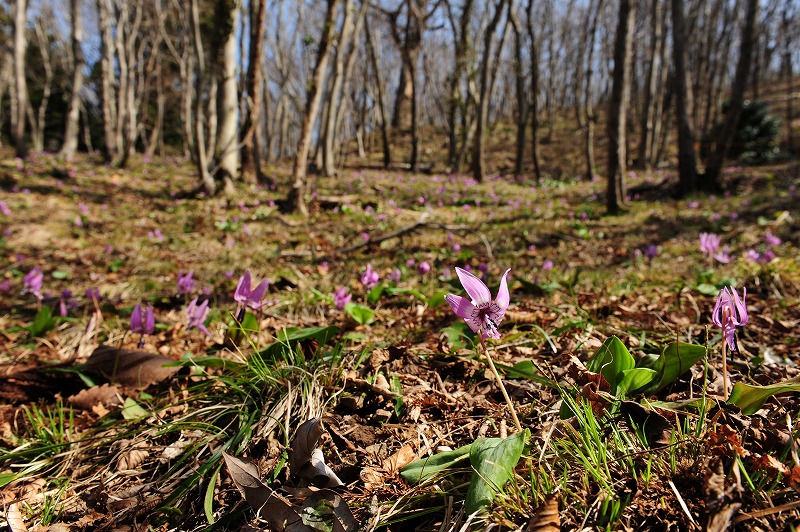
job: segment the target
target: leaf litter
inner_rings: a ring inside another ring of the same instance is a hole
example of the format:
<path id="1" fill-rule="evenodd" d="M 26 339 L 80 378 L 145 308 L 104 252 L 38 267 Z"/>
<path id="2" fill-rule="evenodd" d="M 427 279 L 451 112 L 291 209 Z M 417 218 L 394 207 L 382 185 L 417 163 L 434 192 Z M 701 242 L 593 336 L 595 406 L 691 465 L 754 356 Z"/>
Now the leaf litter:
<path id="1" fill-rule="evenodd" d="M 424 183 L 398 187 L 399 176 L 387 177 L 402 209 L 390 212 L 383 199 L 366 202 L 356 194 L 347 215 L 322 212 L 313 226 L 246 204 L 165 200 L 164 182 L 142 180 L 151 197 L 113 187 L 105 170 L 75 180 L 76 195 L 106 189 L 119 200 L 113 218 L 98 209 L 90 227 L 104 226 L 104 233 L 47 227 L 36 247 L 14 238 L 15 254 L 3 256 L 5 278 L 15 282 L 34 265 L 42 266 L 50 292 L 101 287 L 99 302 L 81 301 L 69 320 L 36 337 L 29 328 L 36 312 L 26 299 L 13 293 L 14 307 L 0 317 L 0 353 L 7 370 L 2 373 L 0 476 L 6 501 L 31 501 L 23 524 L 33 526 L 46 505 L 42 493 L 64 495 L 47 500 L 61 509 L 61 522 L 79 530 L 119 524 L 193 530 L 208 526 L 243 527 L 260 511 L 274 516 L 273 528 L 325 526 L 338 529 L 441 530 L 498 525 L 533 530 L 575 529 L 584 526 L 640 529 L 743 526 L 766 530 L 781 528 L 800 517 L 795 501 L 800 475 L 796 458 L 798 345 L 790 333 L 799 320 L 796 222 L 781 214 L 792 171 L 778 170 L 776 196 L 748 189 L 713 206 L 742 214 L 730 235 L 743 245 L 767 226 L 785 240 L 774 264 L 754 266 L 743 259 L 725 267 L 708 267 L 695 245 L 698 232 L 726 231 L 726 223 L 677 203 L 634 203 L 629 214 L 615 221 L 590 214 L 579 233 L 567 210 L 590 209 L 591 183 L 530 192 L 556 199 L 549 211 L 506 220 L 504 203 L 529 192 L 501 179 L 475 188 L 470 194 L 497 196 L 497 218 L 489 219 L 481 206 L 433 208 L 422 226 L 415 203 Z M 510 420 L 501 393 L 476 350 L 477 339 L 444 306 L 444 294 L 460 292 L 451 272 L 468 264 L 474 273 L 487 264 L 493 279 L 512 266 L 511 301 L 493 353 L 526 432 L 508 435 Z M 730 405 L 721 403 L 720 333 L 711 326 L 712 291 L 733 284 L 746 287 L 750 321 L 737 335 L 739 351 L 728 359 L 732 380 Z M 272 277 L 266 297 L 277 304 L 248 312 L 246 335 L 232 339 L 226 333 L 238 276 L 250 268 L 257 279 Z M 124 334 L 131 308 L 142 301 L 153 304 L 157 328 L 138 348 L 138 336 Z M 214 309 L 206 322 L 211 336 L 185 328 L 185 305 L 199 294 Z M 381 280 L 382 291 L 371 301 L 357 280 L 368 262 L 384 278 L 396 267 L 402 276 L 399 282 Z M 343 285 L 372 316 L 358 319 L 323 299 Z M 155 211 L 170 245 L 145 245 L 154 220 L 138 221 L 143 208 Z M 174 296 L 179 271 L 193 271 L 198 284 L 189 298 Z M 472 447 L 512 445 L 512 451 L 472 463 Z M 250 233 L 234 234 L 211 222 L 236 216 L 246 220 Z M 646 263 L 632 253 L 647 240 L 658 241 L 660 254 Z M 591 371 L 591 359 L 615 336 L 621 348 Z M 747 193 L 761 205 L 761 222 L 740 204 Z M 709 347 L 709 358 L 687 354 L 668 345 Z M 35 213 L 19 206 L 19 228 L 28 227 Z M 405 263 L 412 259 L 434 265 L 425 275 Z M 69 204 L 69 197 L 47 195 L 55 210 Z M 392 214 L 381 225 L 365 205 Z M 185 175 L 175 175 L 170 186 L 191 186 Z M 366 229 L 376 235 L 371 244 L 355 240 Z M 262 206 L 275 197 L 266 191 L 256 191 Z M 50 179 L 44 171 L 31 177 L 48 187 Z M 462 249 L 451 252 L 450 230 Z M 541 268 L 546 258 L 556 265 L 551 271 Z M 672 219 L 680 222 L 681 232 L 671 232 Z M 347 179 L 324 186 L 347 187 Z M 603 447 L 610 461 L 593 452 Z M 243 498 L 250 509 L 236 512 Z"/>

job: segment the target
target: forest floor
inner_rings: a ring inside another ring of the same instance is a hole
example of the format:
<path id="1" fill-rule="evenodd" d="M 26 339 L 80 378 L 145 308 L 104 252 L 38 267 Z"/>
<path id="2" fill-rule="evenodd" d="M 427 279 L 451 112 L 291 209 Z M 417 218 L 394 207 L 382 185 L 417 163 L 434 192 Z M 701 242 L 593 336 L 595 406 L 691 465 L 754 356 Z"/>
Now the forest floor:
<path id="1" fill-rule="evenodd" d="M 624 215 L 604 215 L 604 183 L 546 180 L 538 184 L 496 176 L 479 185 L 467 177 L 346 169 L 339 178 L 317 180 L 316 207 L 308 221 L 280 211 L 286 171 L 275 190 L 243 184 L 236 199 L 188 197 L 195 184 L 190 166 L 179 159 L 135 161 L 128 170 L 114 170 L 87 158 L 65 168 L 46 154 L 17 162 L 7 150 L 0 155 L 0 478 L 4 517 L 11 530 L 257 530 L 457 530 L 496 525 L 509 530 L 607 529 L 614 530 L 779 530 L 800 524 L 800 393 L 800 223 L 797 210 L 800 165 L 731 168 L 724 174 L 731 194 L 671 200 L 656 186 L 671 170 L 631 175 L 632 198 Z M 519 431 L 483 355 L 483 345 L 444 300 L 445 293 L 467 296 L 454 267 L 469 268 L 495 293 L 507 268 L 510 302 L 496 339 L 486 341 L 523 429 Z M 716 295 L 724 285 L 747 290 L 748 322 L 737 330 L 738 351 L 727 358 L 730 399 L 724 400 L 720 330 L 711 321 Z M 237 282 L 248 268 L 255 283 L 270 278 L 265 307 L 241 313 L 234 298 Z M 143 337 L 129 331 L 131 312 L 139 303 L 153 307 L 156 331 Z M 207 333 L 187 325 L 187 305 L 208 300 Z M 720 252 L 711 257 L 700 250 L 700 233 L 720 235 Z M 335 305 L 334 293 L 343 286 L 353 298 L 343 309 Z M 380 277 L 373 289 L 360 282 L 368 266 Z M 41 301 L 37 297 L 33 268 L 42 269 Z M 189 271 L 193 282 L 176 283 Z"/>

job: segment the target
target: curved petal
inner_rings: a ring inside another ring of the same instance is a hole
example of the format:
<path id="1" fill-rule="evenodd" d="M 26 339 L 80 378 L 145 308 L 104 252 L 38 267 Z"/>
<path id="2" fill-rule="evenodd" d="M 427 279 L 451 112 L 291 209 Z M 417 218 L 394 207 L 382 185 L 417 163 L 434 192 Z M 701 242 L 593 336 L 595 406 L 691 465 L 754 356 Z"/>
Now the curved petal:
<path id="1" fill-rule="evenodd" d="M 500 313 L 500 320 L 502 317 L 508 307 L 510 301 L 510 297 L 508 288 L 507 283 L 507 276 L 510 271 L 510 268 L 506 270 L 501 279 L 500 284 L 497 295 L 494 301 L 498 308 Z"/>
<path id="2" fill-rule="evenodd" d="M 723 287 L 718 294 L 715 306 L 712 312 L 712 321 L 715 325 L 719 327 L 723 327 L 722 309 L 729 304 L 730 296 L 727 290 L 727 287 Z"/>
<path id="3" fill-rule="evenodd" d="M 134 308 L 131 314 L 130 323 L 130 330 L 135 333 L 142 331 L 142 309 L 140 304 L 137 304 Z"/>
<path id="4" fill-rule="evenodd" d="M 270 279 L 264 279 L 256 288 L 251 291 L 248 297 L 250 304 L 257 305 L 261 302 L 270 283 Z"/>
<path id="5" fill-rule="evenodd" d="M 154 313 L 152 307 L 148 307 L 145 313 L 145 320 L 143 332 L 146 334 L 153 334 L 155 326 L 155 322 Z"/>
<path id="6" fill-rule="evenodd" d="M 732 289 L 733 298 L 735 306 L 737 317 L 738 325 L 745 325 L 748 321 L 748 315 L 745 301 L 746 295 L 746 287 L 742 287 L 742 297 L 740 300 L 735 289 Z"/>
<path id="7" fill-rule="evenodd" d="M 240 277 L 235 293 L 234 298 L 236 302 L 244 303 L 246 300 L 250 293 L 251 279 L 251 275 L 249 269 Z"/>
<path id="8" fill-rule="evenodd" d="M 468 320 L 477 314 L 477 309 L 469 299 L 457 295 L 449 294 L 444 297 L 453 311 L 457 316 Z"/>
<path id="9" fill-rule="evenodd" d="M 457 274 L 464 288 L 472 300 L 472 303 L 477 307 L 489 304 L 491 301 L 491 293 L 488 288 L 479 278 L 463 269 L 455 267 Z"/>

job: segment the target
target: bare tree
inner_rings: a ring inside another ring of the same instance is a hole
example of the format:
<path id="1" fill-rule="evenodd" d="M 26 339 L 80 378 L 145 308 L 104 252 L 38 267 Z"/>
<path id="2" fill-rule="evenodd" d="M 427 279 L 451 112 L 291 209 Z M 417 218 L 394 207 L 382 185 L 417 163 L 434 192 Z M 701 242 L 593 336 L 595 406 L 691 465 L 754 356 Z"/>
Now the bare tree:
<path id="1" fill-rule="evenodd" d="M 233 185 L 232 181 L 239 178 L 239 124 L 238 119 L 239 104 L 236 74 L 236 57 L 237 51 L 235 30 L 238 20 L 239 11 L 236 0 L 218 0 L 216 12 L 218 16 L 217 22 L 221 27 L 222 50 L 217 59 L 220 63 L 217 69 L 219 76 L 218 84 L 221 88 L 218 94 L 217 107 L 217 116 L 220 117 L 217 128 L 217 151 L 218 169 L 216 178 L 224 184 L 226 193 L 230 192 Z"/>
<path id="2" fill-rule="evenodd" d="M 479 108 L 477 116 L 476 133 L 473 146 L 472 158 L 472 176 L 479 182 L 483 181 L 486 173 L 484 151 L 485 131 L 488 121 L 489 101 L 491 96 L 490 83 L 490 69 L 491 59 L 494 55 L 492 44 L 495 32 L 501 19 L 507 0 L 500 0 L 495 6 L 494 13 L 484 32 L 484 44 L 481 62 Z"/>
<path id="3" fill-rule="evenodd" d="M 465 136 L 469 98 L 465 85 L 471 82 L 470 75 L 468 71 L 469 61 L 469 54 L 472 49 L 471 40 L 469 34 L 474 7 L 474 0 L 465 0 L 461 8 L 461 13 L 457 21 L 450 1 L 444 1 L 454 40 L 454 67 L 449 79 L 448 124 L 448 147 L 447 166 L 452 171 L 458 171 L 459 121 L 460 117 L 462 131 Z"/>
<path id="4" fill-rule="evenodd" d="M 674 73 L 674 91 L 676 98 L 676 116 L 678 124 L 679 191 L 682 196 L 694 192 L 697 188 L 697 166 L 694 145 L 694 133 L 691 123 L 689 110 L 691 94 L 687 76 L 685 44 L 686 35 L 685 30 L 682 0 L 671 0 L 673 26 L 672 30 L 673 38 Z"/>
<path id="5" fill-rule="evenodd" d="M 539 161 L 539 154 L 538 131 L 539 126 L 538 113 L 538 106 L 540 85 L 539 81 L 540 75 L 539 65 L 540 55 L 540 48 L 534 28 L 534 23 L 533 0 L 528 0 L 527 10 L 527 31 L 530 44 L 531 80 L 530 88 L 531 100 L 530 106 L 531 121 L 531 133 L 532 159 L 534 167 L 534 174 L 537 182 L 541 181 L 541 173 Z"/>
<path id="6" fill-rule="evenodd" d="M 390 123 L 387 119 L 385 100 L 385 93 L 383 81 L 381 75 L 380 63 L 377 56 L 369 24 L 369 16 L 365 20 L 365 35 L 367 50 L 370 59 L 370 63 L 375 79 L 377 98 L 377 105 L 380 122 L 383 153 L 383 162 L 384 168 L 388 168 L 391 164 Z"/>
<path id="7" fill-rule="evenodd" d="M 71 34 L 71 54 L 72 82 L 65 129 L 64 140 L 59 155 L 69 161 L 77 151 L 79 123 L 81 103 L 81 91 L 83 87 L 83 77 L 84 59 L 82 47 L 83 33 L 82 16 L 80 12 L 81 0 L 70 0 Z"/>
<path id="8" fill-rule="evenodd" d="M 651 167 L 653 160 L 653 151 L 654 123 L 656 116 L 656 108 L 658 104 L 658 85 L 661 69 L 659 52 L 662 47 L 665 14 L 662 0 L 651 0 L 651 8 L 650 12 L 651 22 L 651 30 L 649 56 L 642 114 L 640 127 L 641 131 L 636 162 L 638 167 L 645 169 Z"/>
<path id="9" fill-rule="evenodd" d="M 608 127 L 609 146 L 608 151 L 608 165 L 607 208 L 610 214 L 619 212 L 624 204 L 626 191 L 625 180 L 627 169 L 626 137 L 627 117 L 627 108 L 630 96 L 630 77 L 633 43 L 634 37 L 632 33 L 635 19 L 636 4 L 635 0 L 620 0 L 619 16 L 614 49 L 614 60 L 613 83 L 609 108 Z"/>
<path id="10" fill-rule="evenodd" d="M 214 195 L 217 188 L 214 180 L 209 171 L 204 128 L 205 128 L 204 120 L 205 116 L 202 97 L 206 74 L 204 49 L 201 37 L 198 0 L 191 0 L 190 6 L 191 12 L 191 22 L 193 33 L 193 46 L 195 58 L 195 115 L 196 125 L 194 129 L 195 137 L 194 145 L 195 151 L 195 163 L 198 171 L 199 183 L 208 195 Z"/>
<path id="11" fill-rule="evenodd" d="M 330 41 L 335 22 L 337 0 L 326 0 L 327 6 L 317 53 L 317 58 L 313 76 L 308 89 L 306 109 L 303 118 L 302 130 L 293 168 L 293 183 L 287 199 L 291 210 L 305 216 L 309 214 L 306 197 L 308 185 L 307 173 L 308 157 L 313 129 L 319 111 L 330 52 Z"/>
<path id="12" fill-rule="evenodd" d="M 258 181 L 264 181 L 265 177 L 262 172 L 260 161 L 259 149 L 261 144 L 259 122 L 263 109 L 264 92 L 262 86 L 262 59 L 264 24 L 267 0 L 250 0 L 249 7 L 250 26 L 247 80 L 246 81 L 246 94 L 247 111 L 242 127 L 243 135 L 241 160 L 243 178 L 254 172 Z"/>
<path id="13" fill-rule="evenodd" d="M 115 158 L 118 148 L 117 138 L 115 134 L 116 114 L 116 107 L 112 87 L 116 85 L 114 69 L 114 50 L 110 20 L 108 0 L 96 0 L 98 15 L 98 23 L 100 34 L 101 99 L 104 140 L 103 149 L 105 161 L 110 162 Z"/>
<path id="14" fill-rule="evenodd" d="M 39 87 L 41 91 L 41 97 L 35 117 L 32 104 L 27 107 L 28 120 L 31 126 L 31 135 L 33 142 L 34 150 L 40 152 L 44 150 L 44 140 L 46 113 L 50 97 L 52 93 L 54 78 L 54 65 L 55 59 L 50 52 L 51 46 L 50 39 L 52 31 L 49 27 L 50 21 L 54 20 L 51 10 L 47 6 L 34 22 L 34 30 L 37 44 L 41 57 L 44 76 Z M 49 28 L 44 28 L 46 23 Z"/>
<path id="15" fill-rule="evenodd" d="M 528 107 L 526 76 L 523 70 L 523 43 L 524 37 L 522 25 L 516 12 L 513 5 L 509 8 L 509 15 L 514 34 L 514 55 L 513 66 L 515 73 L 516 97 L 518 107 L 517 116 L 517 125 L 516 146 L 514 164 L 514 175 L 518 177 L 522 176 L 524 167 L 524 160 L 526 141 L 526 134 L 529 108 Z"/>
<path id="16" fill-rule="evenodd" d="M 589 30 L 587 49 L 587 68 L 585 76 L 584 107 L 586 123 L 585 128 L 585 137 L 586 179 L 592 181 L 595 177 L 594 136 L 594 129 L 597 121 L 597 117 L 594 111 L 593 100 L 592 85 L 594 70 L 594 58 L 595 38 L 597 30 L 599 16 L 602 9 L 603 0 L 599 0 L 595 6 L 593 1 L 590 4 L 587 13 L 587 26 Z"/>
<path id="17" fill-rule="evenodd" d="M 14 43 L 13 48 L 15 85 L 12 97 L 12 131 L 17 157 L 24 158 L 27 153 L 25 134 L 26 119 L 28 111 L 28 92 L 26 80 L 26 67 L 25 56 L 27 48 L 26 30 L 27 12 L 27 0 L 15 0 L 14 5 Z"/>
<path id="18" fill-rule="evenodd" d="M 720 174 L 725 157 L 731 145 L 744 104 L 744 94 L 747 86 L 755 39 L 755 25 L 758 18 L 759 0 L 748 0 L 745 20 L 741 39 L 740 52 L 727 113 L 716 138 L 715 146 L 706 168 L 703 181 L 703 189 L 714 191 L 721 189 Z"/>

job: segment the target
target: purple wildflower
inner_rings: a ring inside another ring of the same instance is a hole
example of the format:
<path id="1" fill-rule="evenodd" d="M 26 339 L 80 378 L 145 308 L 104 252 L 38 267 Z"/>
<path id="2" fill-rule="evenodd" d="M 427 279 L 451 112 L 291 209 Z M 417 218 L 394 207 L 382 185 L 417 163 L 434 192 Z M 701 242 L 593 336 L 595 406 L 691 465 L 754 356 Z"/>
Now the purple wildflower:
<path id="1" fill-rule="evenodd" d="M 334 305 L 339 309 L 343 309 L 350 302 L 352 298 L 352 294 L 349 293 L 347 287 L 337 287 L 334 293 L 334 299 L 333 297 Z"/>
<path id="2" fill-rule="evenodd" d="M 740 299 L 735 288 L 724 287 L 719 293 L 712 314 L 712 322 L 723 330 L 723 336 L 731 351 L 736 351 L 735 337 L 736 327 L 745 325 L 748 321 L 748 315 L 745 301 L 746 295 L 746 288 L 742 288 L 742 297 Z"/>
<path id="3" fill-rule="evenodd" d="M 34 267 L 23 277 L 23 293 L 30 293 L 40 300 L 44 298 L 41 292 L 43 280 L 43 271 L 38 267 Z"/>
<path id="4" fill-rule="evenodd" d="M 188 273 L 179 272 L 178 276 L 177 285 L 178 293 L 181 295 L 189 294 L 193 289 L 194 285 L 193 276 L 193 271 L 186 272 Z"/>
<path id="5" fill-rule="evenodd" d="M 141 305 L 137 304 L 132 312 L 130 322 L 130 331 L 144 335 L 149 334 L 153 334 L 155 326 L 155 322 L 154 313 L 152 307 L 148 306 L 144 312 L 144 316 Z"/>
<path id="6" fill-rule="evenodd" d="M 421 275 L 425 275 L 430 272 L 431 268 L 430 264 L 426 261 L 422 261 L 418 266 L 418 273 Z"/>
<path id="7" fill-rule="evenodd" d="M 207 299 L 203 301 L 199 306 L 197 303 L 198 299 L 196 296 L 189 304 L 187 310 L 188 328 L 197 328 L 209 336 L 211 336 L 210 332 L 206 327 L 204 323 L 207 318 L 209 312 L 208 305 L 209 300 Z"/>
<path id="8" fill-rule="evenodd" d="M 647 259 L 652 260 L 658 255 L 658 247 L 652 244 L 647 246 L 645 250 L 644 255 Z"/>
<path id="9" fill-rule="evenodd" d="M 378 273 L 373 270 L 371 264 L 368 264 L 365 271 L 362 275 L 360 279 L 361 283 L 368 289 L 372 289 L 378 284 L 379 278 Z"/>
<path id="10" fill-rule="evenodd" d="M 401 279 L 402 275 L 402 273 L 399 268 L 395 268 L 387 275 L 387 279 L 394 282 L 394 283 L 398 283 Z"/>
<path id="11" fill-rule="evenodd" d="M 733 259 L 730 253 L 730 248 L 726 245 L 722 250 L 718 250 L 712 257 L 721 263 L 726 264 L 730 263 Z"/>
<path id="12" fill-rule="evenodd" d="M 70 309 L 74 308 L 76 304 L 75 300 L 74 300 L 72 291 L 68 289 L 64 289 L 60 297 L 59 306 L 59 314 L 62 318 L 67 316 Z"/>
<path id="13" fill-rule="evenodd" d="M 99 289 L 96 287 L 91 287 L 86 289 L 85 296 L 86 299 L 90 300 L 95 302 L 100 300 L 101 296 Z"/>
<path id="14" fill-rule="evenodd" d="M 542 266 L 542 270 L 549 271 L 553 269 L 554 265 L 553 261 L 549 259 L 547 259 L 543 262 Z"/>
<path id="15" fill-rule="evenodd" d="M 471 299 L 449 293 L 445 298 L 456 315 L 464 320 L 474 332 L 480 331 L 482 338 L 500 338 L 498 327 L 503 318 L 510 301 L 510 297 L 507 285 L 507 276 L 510 271 L 509 268 L 502 276 L 497 295 L 492 301 L 490 289 L 477 277 L 463 269 L 456 267 L 457 274 L 461 282 Z"/>
<path id="16" fill-rule="evenodd" d="M 261 302 L 263 299 L 270 282 L 269 278 L 264 279 L 261 283 L 251 290 L 251 275 L 248 268 L 242 276 L 239 281 L 234 295 L 234 299 L 238 304 L 240 310 L 249 307 L 255 310 L 260 309 L 265 303 Z"/>
<path id="17" fill-rule="evenodd" d="M 0 213 L 1 213 L 6 216 L 10 216 L 11 214 L 11 209 L 10 209 L 5 201 L 0 201 Z"/>
<path id="18" fill-rule="evenodd" d="M 779 246 L 782 242 L 780 238 L 774 235 L 769 231 L 767 231 L 765 237 L 765 241 L 767 245 L 772 247 Z"/>
<path id="19" fill-rule="evenodd" d="M 719 236 L 715 234 L 711 233 L 700 233 L 700 248 L 710 259 L 716 253 L 720 245 L 721 240 Z"/>

